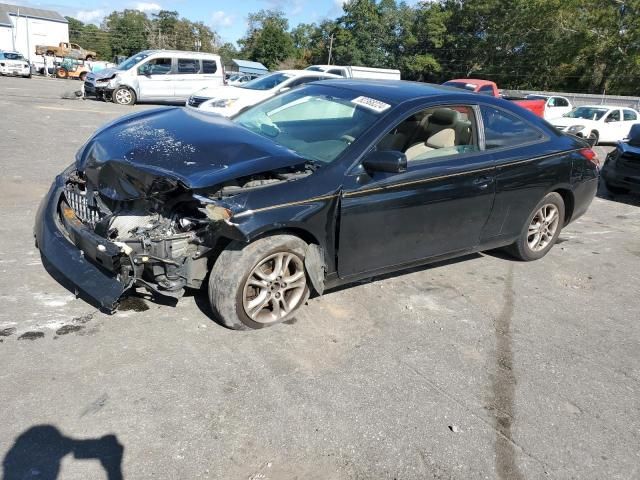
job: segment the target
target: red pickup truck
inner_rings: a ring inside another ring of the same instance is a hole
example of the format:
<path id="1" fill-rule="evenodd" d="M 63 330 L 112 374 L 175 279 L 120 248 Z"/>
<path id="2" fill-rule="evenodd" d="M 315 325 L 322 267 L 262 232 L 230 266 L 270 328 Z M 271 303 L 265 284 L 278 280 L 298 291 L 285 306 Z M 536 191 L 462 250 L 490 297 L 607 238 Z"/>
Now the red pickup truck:
<path id="1" fill-rule="evenodd" d="M 478 93 L 501 98 L 511 101 L 540 117 L 544 117 L 545 106 L 546 102 L 543 100 L 536 100 L 505 96 L 500 94 L 496 83 L 491 81 L 478 79 L 462 78 L 464 79 L 455 79 L 445 82 L 443 85 L 462 89 Z"/>

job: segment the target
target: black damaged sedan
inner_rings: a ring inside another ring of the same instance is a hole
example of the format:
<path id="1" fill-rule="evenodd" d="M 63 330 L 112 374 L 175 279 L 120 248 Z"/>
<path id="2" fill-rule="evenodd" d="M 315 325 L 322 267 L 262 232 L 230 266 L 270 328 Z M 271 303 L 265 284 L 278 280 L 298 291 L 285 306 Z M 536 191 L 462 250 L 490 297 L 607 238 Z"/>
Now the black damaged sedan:
<path id="1" fill-rule="evenodd" d="M 583 140 L 563 135 L 533 115 L 508 102 L 457 90 L 408 82 L 331 80 L 303 86 L 268 100 L 229 119 L 175 107 L 141 112 L 117 120 L 101 128 L 78 152 L 75 163 L 58 176 L 39 209 L 35 227 L 36 242 L 46 262 L 65 277 L 86 298 L 107 310 L 114 310 L 125 290 L 141 286 L 159 295 L 180 297 L 187 288 L 200 289 L 206 278 L 213 313 L 229 328 L 260 328 L 288 319 L 314 291 L 319 292 L 354 280 L 477 251 L 506 246 L 517 259 L 534 260 L 547 254 L 564 226 L 585 213 L 597 190 L 598 159 Z"/>

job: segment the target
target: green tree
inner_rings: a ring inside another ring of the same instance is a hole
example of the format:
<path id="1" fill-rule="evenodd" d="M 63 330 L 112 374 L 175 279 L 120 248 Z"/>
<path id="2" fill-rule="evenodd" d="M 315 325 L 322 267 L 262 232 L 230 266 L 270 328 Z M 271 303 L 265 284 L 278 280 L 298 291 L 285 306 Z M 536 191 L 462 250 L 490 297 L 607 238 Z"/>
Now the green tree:
<path id="1" fill-rule="evenodd" d="M 249 59 L 260 62 L 270 69 L 276 68 L 278 64 L 294 54 L 294 46 L 292 37 L 288 30 L 288 22 L 282 11 L 276 10 L 260 10 L 259 12 L 250 14 L 248 18 L 248 27 L 247 32 L 243 38 L 238 42 L 244 55 Z"/>
<path id="2" fill-rule="evenodd" d="M 120 12 L 115 11 L 105 18 L 103 25 L 103 29 L 109 32 L 111 49 L 114 55 L 121 55 L 130 56 L 142 50 L 148 49 L 150 45 L 149 39 L 149 35 L 152 31 L 151 21 L 144 13 L 137 10 L 126 9 Z"/>

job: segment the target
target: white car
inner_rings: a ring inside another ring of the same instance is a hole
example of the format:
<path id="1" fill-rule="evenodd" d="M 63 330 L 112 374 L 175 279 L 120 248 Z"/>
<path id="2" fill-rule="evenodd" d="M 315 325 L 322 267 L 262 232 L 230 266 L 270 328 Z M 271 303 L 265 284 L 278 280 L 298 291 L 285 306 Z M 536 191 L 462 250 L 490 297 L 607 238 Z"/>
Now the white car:
<path id="1" fill-rule="evenodd" d="M 628 136 L 631 126 L 640 122 L 640 116 L 635 110 L 628 108 L 621 108 L 616 106 L 598 105 L 588 105 L 575 108 L 570 112 L 559 118 L 550 121 L 558 130 L 587 139 L 594 145 L 599 142 L 608 143 L 614 143 L 620 141 Z"/>
<path id="2" fill-rule="evenodd" d="M 29 62 L 19 52 L 9 51 L 0 51 L 0 74 L 5 75 L 21 76 L 27 78 L 31 78 L 31 70 Z"/>
<path id="3" fill-rule="evenodd" d="M 256 104 L 279 93 L 286 91 L 294 87 L 305 83 L 332 78 L 342 78 L 337 75 L 305 70 L 282 70 L 265 75 L 238 86 L 207 87 L 193 94 L 186 102 L 186 107 L 195 108 L 201 111 L 214 112 L 226 117 L 232 116 L 245 108 Z"/>
<path id="4" fill-rule="evenodd" d="M 526 95 L 526 99 L 532 99 L 545 100 L 544 119 L 549 120 L 561 117 L 570 112 L 573 108 L 572 104 L 566 97 L 558 96 L 553 96 L 534 94 Z"/>

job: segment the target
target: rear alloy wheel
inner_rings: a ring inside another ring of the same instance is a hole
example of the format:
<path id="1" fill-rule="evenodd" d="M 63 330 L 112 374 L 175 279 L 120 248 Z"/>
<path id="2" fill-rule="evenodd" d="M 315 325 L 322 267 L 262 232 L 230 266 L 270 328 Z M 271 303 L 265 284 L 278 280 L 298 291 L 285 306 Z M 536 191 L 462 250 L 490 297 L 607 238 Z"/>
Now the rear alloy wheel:
<path id="1" fill-rule="evenodd" d="M 273 325 L 291 318 L 295 311 L 306 302 L 310 293 L 304 263 L 304 256 L 308 245 L 299 238 L 291 235 L 275 235 L 259 239 L 248 245 L 233 241 L 220 255 L 211 270 L 209 281 L 209 296 L 212 308 L 217 317 L 225 326 L 235 329 L 257 329 Z"/>
<path id="2" fill-rule="evenodd" d="M 553 192 L 546 195 L 538 204 L 528 218 L 527 222 L 518 240 L 509 247 L 510 254 L 521 260 L 528 261 L 536 260 L 546 255 L 556 241 L 564 224 L 565 212 L 565 206 L 562 197 L 557 193 Z"/>
<path id="3" fill-rule="evenodd" d="M 133 105 L 136 100 L 135 93 L 127 87 L 121 86 L 116 89 L 112 94 L 112 98 L 114 103 L 121 105 Z"/>

